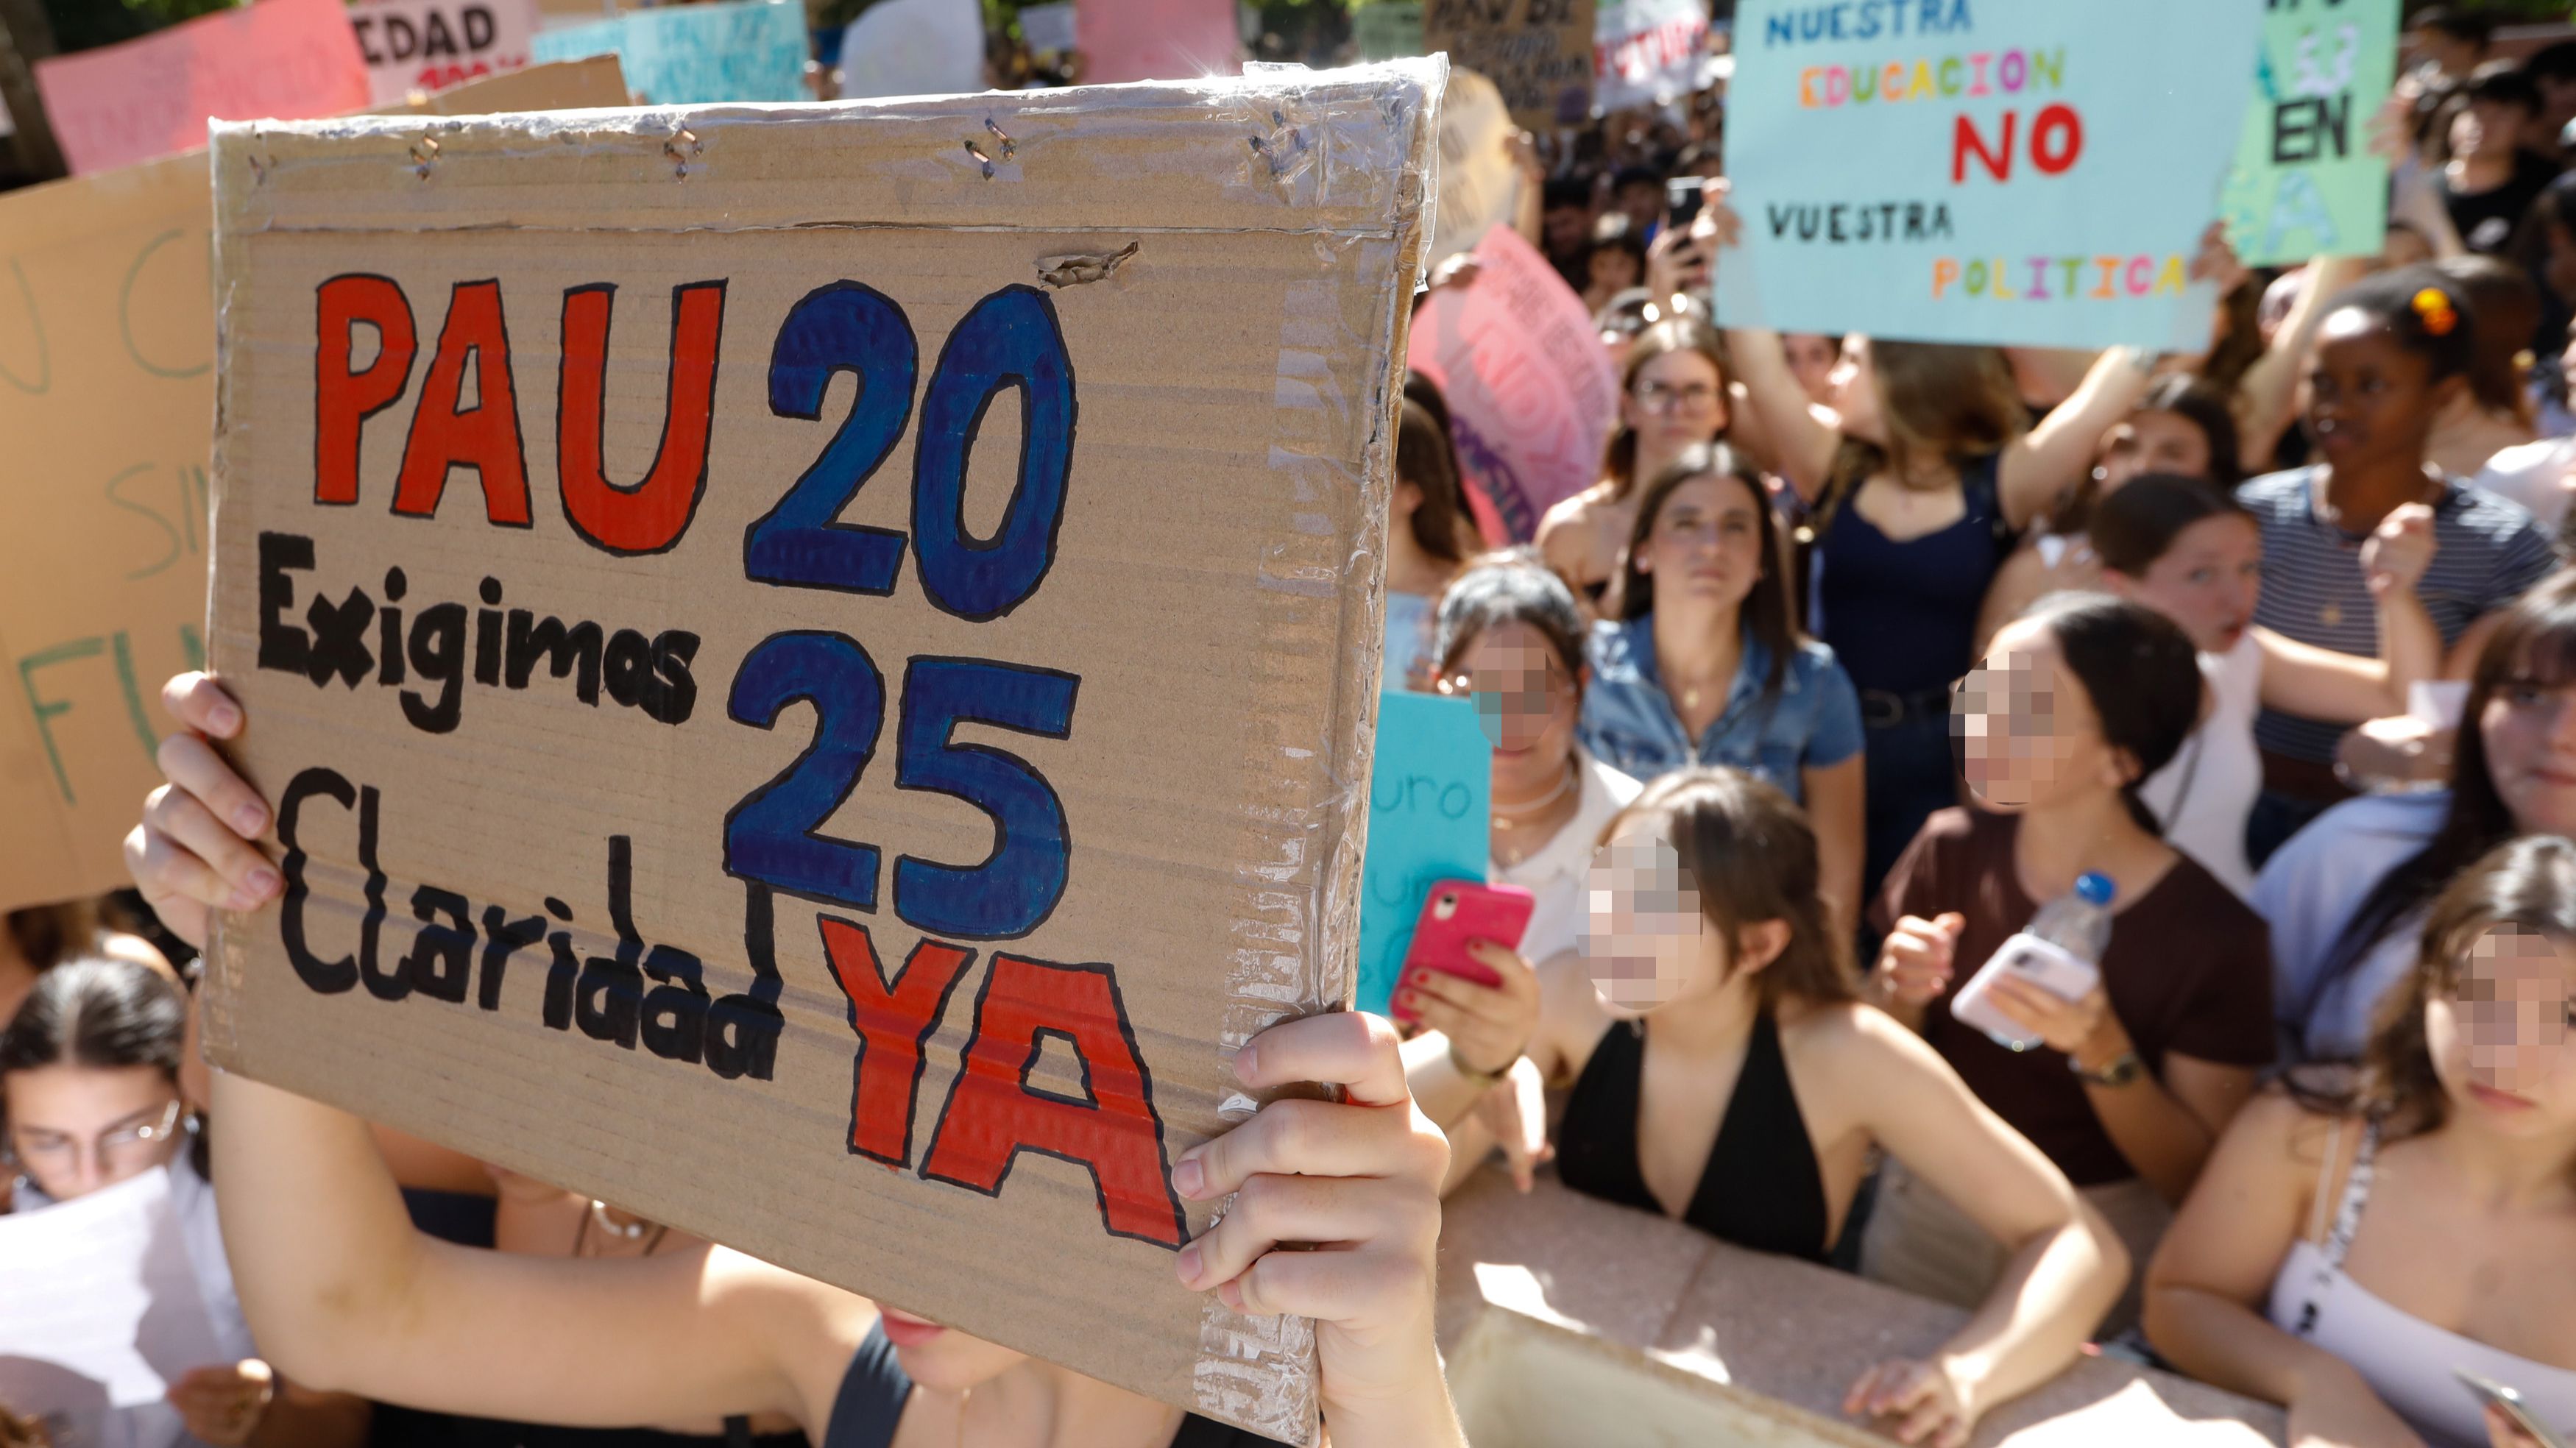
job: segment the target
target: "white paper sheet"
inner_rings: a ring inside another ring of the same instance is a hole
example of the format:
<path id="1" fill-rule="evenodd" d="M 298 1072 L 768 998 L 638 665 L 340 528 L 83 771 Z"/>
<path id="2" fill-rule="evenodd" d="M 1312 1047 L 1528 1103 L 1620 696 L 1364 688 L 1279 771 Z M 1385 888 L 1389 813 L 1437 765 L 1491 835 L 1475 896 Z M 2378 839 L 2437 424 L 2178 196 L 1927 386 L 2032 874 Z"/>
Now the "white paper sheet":
<path id="1" fill-rule="evenodd" d="M 169 1381 L 224 1356 L 197 1285 L 170 1193 L 167 1170 L 157 1170 L 70 1202 L 0 1217 L 0 1402 L 45 1422 L 56 1448 L 166 1448 L 186 1440 L 179 1416 L 162 1399 Z"/>

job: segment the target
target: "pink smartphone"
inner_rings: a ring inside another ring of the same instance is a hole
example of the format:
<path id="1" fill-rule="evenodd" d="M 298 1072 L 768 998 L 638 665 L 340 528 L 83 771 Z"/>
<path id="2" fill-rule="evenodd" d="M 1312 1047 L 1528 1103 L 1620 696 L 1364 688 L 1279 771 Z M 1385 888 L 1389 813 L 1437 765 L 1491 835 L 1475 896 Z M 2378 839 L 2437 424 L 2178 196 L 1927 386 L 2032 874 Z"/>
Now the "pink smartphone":
<path id="1" fill-rule="evenodd" d="M 1534 896 L 1525 889 L 1460 880 L 1442 880 L 1432 885 L 1418 919 L 1398 983 L 1398 992 L 1422 971 L 1441 971 L 1490 987 L 1501 981 L 1497 972 L 1473 959 L 1467 948 L 1472 941 L 1488 941 L 1517 950 L 1535 906 Z M 1398 1021 L 1413 1022 L 1417 1016 L 1397 1002 L 1390 1004 L 1390 1012 Z"/>

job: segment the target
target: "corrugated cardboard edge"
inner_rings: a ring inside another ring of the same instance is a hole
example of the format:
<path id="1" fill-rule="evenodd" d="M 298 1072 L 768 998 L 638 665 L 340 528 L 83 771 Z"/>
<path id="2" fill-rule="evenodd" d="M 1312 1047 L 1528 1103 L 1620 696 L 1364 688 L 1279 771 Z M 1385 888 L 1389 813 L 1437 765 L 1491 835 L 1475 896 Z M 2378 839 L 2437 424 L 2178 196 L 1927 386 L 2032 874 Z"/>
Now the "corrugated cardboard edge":
<path id="1" fill-rule="evenodd" d="M 1350 1007 L 1383 637 L 1384 538 L 1411 303 L 1432 232 L 1439 100 L 1449 71 L 1443 56 L 1370 67 L 1399 82 L 1383 88 L 1374 120 L 1405 157 L 1386 215 L 1363 222 L 1384 229 L 1393 275 L 1371 347 L 1388 360 L 1368 410 L 1369 433 L 1359 474 L 1276 447 L 1274 467 L 1313 470 L 1358 520 L 1343 576 L 1364 579 L 1361 589 L 1334 584 L 1342 599 L 1336 653 L 1349 664 L 1324 737 L 1291 745 L 1276 738 L 1246 740 L 1268 765 L 1280 748 L 1320 748 L 1346 766 L 1321 804 L 1287 817 L 1259 802 L 1246 802 L 1246 837 L 1273 847 L 1241 853 L 1247 884 L 1280 898 L 1304 939 L 1300 948 L 1236 951 L 1227 968 L 1222 1049 L 1226 1055 L 1279 1019 Z M 223 238 L 295 226 L 279 209 L 282 191 L 357 150 L 418 146 L 435 131 L 402 132 L 381 121 L 354 120 L 267 131 L 257 123 L 218 127 L 212 154 L 219 213 L 214 263 L 218 379 L 212 496 L 224 498 L 240 444 L 225 426 L 250 382 L 223 354 L 232 303 L 247 283 L 247 257 Z M 1320 1443 L 1314 1324 L 1303 1318 L 1235 1314 L 1211 1297 L 1203 1320 L 1196 1388 L 1199 1412 L 1288 1443 Z M 533 137 L 570 139 L 583 151 L 640 152 L 619 162 L 665 166 L 674 134 L 713 140 L 729 118 L 824 119 L 811 107 L 585 112 L 508 119 Z M 1362 220 L 1329 164 L 1332 126 L 1352 126 L 1353 72 L 1317 73 L 1314 91 L 1330 117 L 1323 143 L 1272 153 L 1253 147 L 1274 181 L 1330 227 Z M 226 1003 L 238 999 L 253 937 L 242 922 L 217 914 L 206 961 L 217 983 L 204 1023 L 207 1056 L 220 1063 L 237 1057 L 239 1027 Z M 1271 70 L 1217 101 L 1242 106 L 1250 134 L 1298 134 L 1273 107 L 1293 108 L 1305 88 L 1297 72 Z M 898 103 L 881 108 L 890 123 L 915 123 L 975 104 L 953 101 Z M 847 219 L 725 213 L 727 227 L 851 224 Z M 1258 223 L 1261 210 L 1237 201 L 1191 219 L 1199 226 Z M 994 225 L 996 215 L 872 217 L 878 225 Z M 1270 580 L 1282 603 L 1319 585 L 1291 563 Z M 487 215 L 468 225 L 562 225 L 553 215 Z M 1260 1103 L 1246 1094 L 1224 1103 L 1228 1120 L 1246 1118 Z M 440 165 L 434 145 L 412 152 L 425 175 Z M 1066 230 L 1103 229 L 1103 219 L 1068 218 Z M 1300 380 L 1282 365 L 1283 408 Z M 378 222 L 391 231 L 418 223 L 390 214 Z"/>
<path id="2" fill-rule="evenodd" d="M 1359 486 L 1361 526 L 1344 569 L 1367 580 L 1366 588 L 1344 591 L 1338 652 L 1367 666 L 1343 672 L 1344 693 L 1333 702 L 1329 755 L 1350 765 L 1320 814 L 1319 838 L 1275 840 L 1276 848 L 1242 851 L 1239 860 L 1288 860 L 1304 847 L 1322 850 L 1324 864 L 1316 876 L 1322 898 L 1311 904 L 1311 948 L 1297 957 L 1266 951 L 1237 951 L 1228 975 L 1224 1048 L 1227 1061 L 1244 1042 L 1281 1019 L 1351 1007 L 1355 983 L 1370 760 L 1374 752 L 1383 646 L 1386 491 L 1391 488 L 1411 306 L 1434 227 L 1439 103 L 1449 75 L 1445 56 L 1433 56 L 1417 115 L 1389 114 L 1390 125 L 1410 126 L 1394 232 L 1394 287 L 1378 335 L 1391 362 L 1374 397 L 1362 476 L 1335 480 Z M 1211 1296 L 1203 1318 L 1196 1381 L 1200 1411 L 1285 1443 L 1321 1443 L 1314 1323 L 1308 1318 L 1240 1314 Z M 1236 1095 L 1221 1108 L 1229 1121 L 1247 1118 L 1261 1103 L 1249 1095 Z M 1274 454 L 1274 465 L 1293 468 L 1303 461 Z M 1271 882 L 1255 877 L 1242 882 L 1257 891 Z M 1254 832 L 1276 836 L 1288 831 L 1274 826 Z"/>

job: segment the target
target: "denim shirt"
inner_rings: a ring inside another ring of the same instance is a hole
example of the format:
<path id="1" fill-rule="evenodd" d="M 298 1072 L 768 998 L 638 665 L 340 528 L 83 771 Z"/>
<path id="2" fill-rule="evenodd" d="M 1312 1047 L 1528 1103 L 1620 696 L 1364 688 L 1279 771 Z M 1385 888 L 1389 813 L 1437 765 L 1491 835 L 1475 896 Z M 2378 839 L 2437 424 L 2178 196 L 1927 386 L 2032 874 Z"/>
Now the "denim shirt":
<path id="1" fill-rule="evenodd" d="M 1730 767 L 1761 777 L 1803 804 L 1802 769 L 1832 767 L 1861 753 L 1862 727 L 1856 689 L 1828 646 L 1806 641 L 1789 660 L 1776 697 L 1766 704 L 1761 686 L 1771 664 L 1768 648 L 1748 631 L 1743 638 L 1741 659 L 1725 705 L 1694 748 L 1658 676 L 1650 615 L 1628 622 L 1596 622 L 1585 646 L 1592 677 L 1583 702 L 1578 738 L 1596 757 L 1642 781 L 1697 764 Z"/>

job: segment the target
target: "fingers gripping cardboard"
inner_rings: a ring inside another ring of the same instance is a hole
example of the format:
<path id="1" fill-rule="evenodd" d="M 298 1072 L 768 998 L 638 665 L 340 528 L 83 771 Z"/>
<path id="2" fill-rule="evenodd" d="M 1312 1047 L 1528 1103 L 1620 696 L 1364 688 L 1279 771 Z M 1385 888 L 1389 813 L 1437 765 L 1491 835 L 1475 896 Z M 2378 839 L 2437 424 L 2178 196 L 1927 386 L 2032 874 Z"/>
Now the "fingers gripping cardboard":
<path id="1" fill-rule="evenodd" d="M 229 126 L 216 139 L 220 403 L 209 652 L 252 720 L 233 757 L 276 807 L 282 907 L 218 923 L 207 1039 L 216 1061 L 1145 1393 L 1293 1441 L 1315 1435 L 1311 1327 L 1238 1317 L 1176 1284 L 1171 1253 L 1210 1219 L 1169 1190 L 1169 1160 L 1250 1109 L 1225 1068 L 1234 1047 L 1279 1017 L 1348 1003 L 1381 627 L 1382 540 L 1406 309 L 1420 264 L 1441 61 L 1311 75 L 857 106 Z"/>

